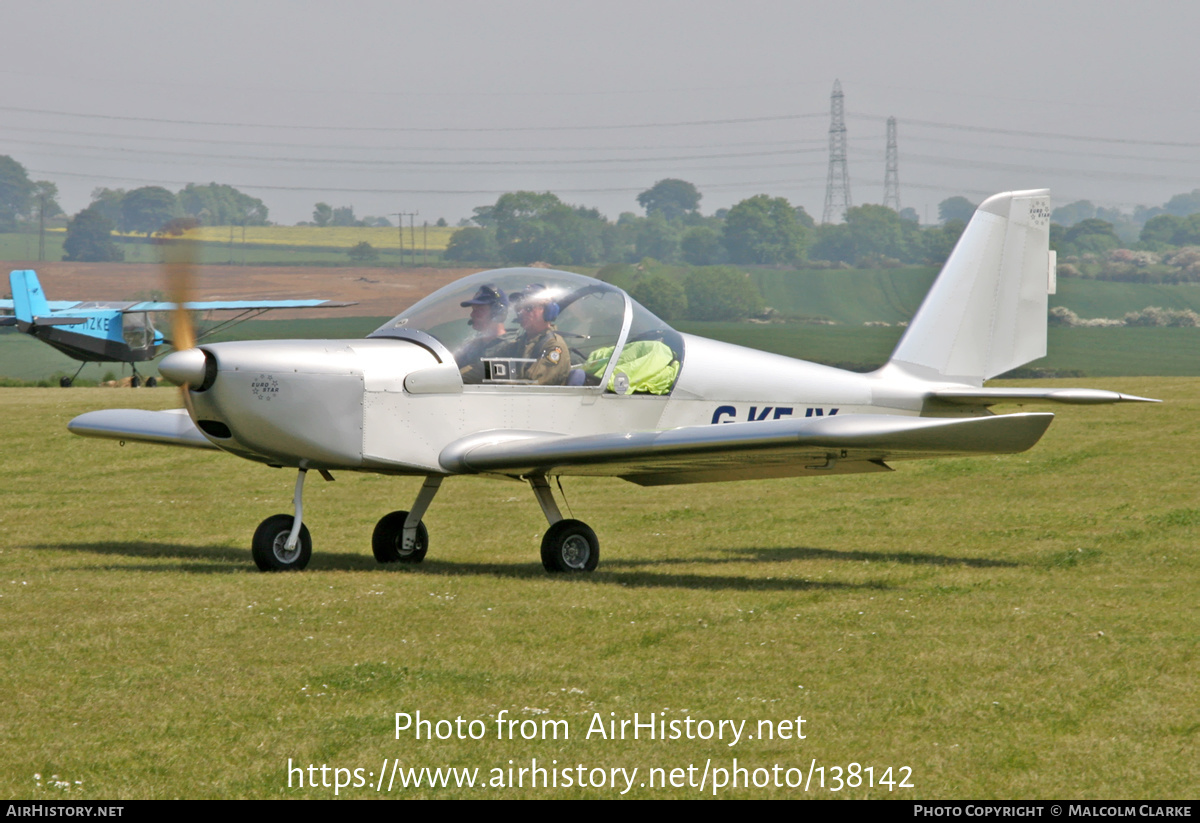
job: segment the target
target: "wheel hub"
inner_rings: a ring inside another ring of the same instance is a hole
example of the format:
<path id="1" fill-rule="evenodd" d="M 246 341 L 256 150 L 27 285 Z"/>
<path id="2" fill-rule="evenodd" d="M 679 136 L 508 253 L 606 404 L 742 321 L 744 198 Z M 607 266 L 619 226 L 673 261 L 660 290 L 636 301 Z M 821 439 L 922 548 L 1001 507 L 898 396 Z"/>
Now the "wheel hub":
<path id="1" fill-rule="evenodd" d="M 590 554 L 590 547 L 588 541 L 581 535 L 572 535 L 565 540 L 562 547 L 562 555 L 564 563 L 572 569 L 581 569 L 585 567 Z"/>
<path id="2" fill-rule="evenodd" d="M 273 542 L 272 549 L 274 555 L 279 562 L 286 564 L 292 564 L 299 556 L 301 549 L 299 540 L 297 540 L 296 545 L 293 549 L 288 550 L 286 546 L 290 531 L 285 531 L 276 536 Z"/>

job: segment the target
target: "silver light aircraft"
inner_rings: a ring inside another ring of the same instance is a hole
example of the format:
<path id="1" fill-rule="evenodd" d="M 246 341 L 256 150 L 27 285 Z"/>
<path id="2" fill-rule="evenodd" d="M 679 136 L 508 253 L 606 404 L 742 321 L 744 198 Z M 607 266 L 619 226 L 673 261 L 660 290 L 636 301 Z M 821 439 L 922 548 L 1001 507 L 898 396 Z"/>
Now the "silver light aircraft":
<path id="1" fill-rule="evenodd" d="M 423 516 L 446 476 L 486 475 L 527 481 L 550 525 L 540 549 L 547 571 L 582 572 L 596 569 L 600 542 L 586 523 L 562 517 L 547 479 L 567 475 L 613 476 L 646 486 L 717 481 L 889 471 L 891 462 L 904 459 L 1021 452 L 1035 445 L 1054 417 L 1048 413 L 992 414 L 991 405 L 1019 400 L 1087 404 L 1150 400 L 1109 391 L 1085 389 L 983 387 L 984 381 L 1046 354 L 1047 296 L 1053 287 L 1054 258 L 1048 247 L 1049 194 L 1040 190 L 997 194 L 981 204 L 886 365 L 872 373 L 859 374 L 676 332 L 616 287 L 581 275 L 543 269 L 515 268 L 481 272 L 434 292 L 362 340 L 217 342 L 169 354 L 160 372 L 184 387 L 186 411 L 103 410 L 80 415 L 69 426 L 80 435 L 214 449 L 267 465 L 297 468 L 293 513 L 271 516 L 258 527 L 252 542 L 252 556 L 261 570 L 302 570 L 311 558 L 311 538 L 303 523 L 302 500 L 305 473 L 347 470 L 425 477 L 411 508 L 385 515 L 374 529 L 371 549 L 379 562 L 421 562 L 430 544 Z M 486 304 L 500 323 L 514 310 L 554 321 L 555 329 L 527 345 L 517 340 L 481 340 L 485 323 L 466 323 L 466 314 Z"/>

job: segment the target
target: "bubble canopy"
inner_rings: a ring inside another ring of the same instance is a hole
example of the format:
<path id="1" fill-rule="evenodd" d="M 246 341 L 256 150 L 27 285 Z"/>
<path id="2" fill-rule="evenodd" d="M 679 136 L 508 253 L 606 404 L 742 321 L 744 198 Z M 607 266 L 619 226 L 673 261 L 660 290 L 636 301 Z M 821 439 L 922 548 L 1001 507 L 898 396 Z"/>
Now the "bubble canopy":
<path id="1" fill-rule="evenodd" d="M 462 305 L 476 300 L 482 289 L 492 305 L 498 305 L 494 295 L 505 295 L 496 312 L 502 315 L 507 336 L 514 338 L 521 332 L 516 310 L 520 294 L 536 291 L 538 301 L 553 305 L 557 315 L 552 322 L 569 347 L 572 369 L 582 369 L 586 363 L 593 383 L 611 388 L 612 366 L 619 362 L 622 349 L 630 342 L 659 341 L 671 349 L 678 364 L 682 361 L 682 338 L 670 326 L 611 284 L 575 273 L 539 268 L 509 268 L 482 272 L 460 279 L 427 296 L 373 332 L 370 337 L 432 338 L 445 349 L 437 353 L 444 360 L 463 351 L 477 334 L 469 322 L 473 305 Z"/>

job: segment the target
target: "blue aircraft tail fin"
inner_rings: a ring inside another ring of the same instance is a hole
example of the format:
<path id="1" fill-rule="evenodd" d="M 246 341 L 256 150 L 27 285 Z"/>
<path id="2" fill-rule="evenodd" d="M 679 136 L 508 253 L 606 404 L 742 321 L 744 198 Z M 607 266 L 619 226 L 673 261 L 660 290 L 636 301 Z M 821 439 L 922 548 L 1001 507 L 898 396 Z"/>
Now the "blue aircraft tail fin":
<path id="1" fill-rule="evenodd" d="M 36 274 L 35 270 L 13 270 L 10 274 L 10 286 L 13 297 L 14 311 L 15 315 L 19 321 L 32 324 L 34 317 L 46 317 L 51 314 L 49 305 Z"/>

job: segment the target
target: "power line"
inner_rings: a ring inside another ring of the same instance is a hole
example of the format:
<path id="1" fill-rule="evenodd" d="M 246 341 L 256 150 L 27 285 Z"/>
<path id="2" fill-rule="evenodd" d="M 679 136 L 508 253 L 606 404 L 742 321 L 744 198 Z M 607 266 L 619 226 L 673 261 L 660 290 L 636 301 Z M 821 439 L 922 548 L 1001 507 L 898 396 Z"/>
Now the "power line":
<path id="1" fill-rule="evenodd" d="M 386 133 L 498 133 L 564 131 L 583 131 L 689 127 L 790 121 L 824 116 L 820 114 L 792 114 L 772 116 L 650 123 L 499 127 L 381 127 L 338 125 L 287 124 L 204 121 L 102 114 L 82 114 L 62 111 L 0 106 L 0 111 L 24 114 L 37 114 L 97 120 L 217 127 L 284 129 L 290 131 L 320 131 Z"/>

